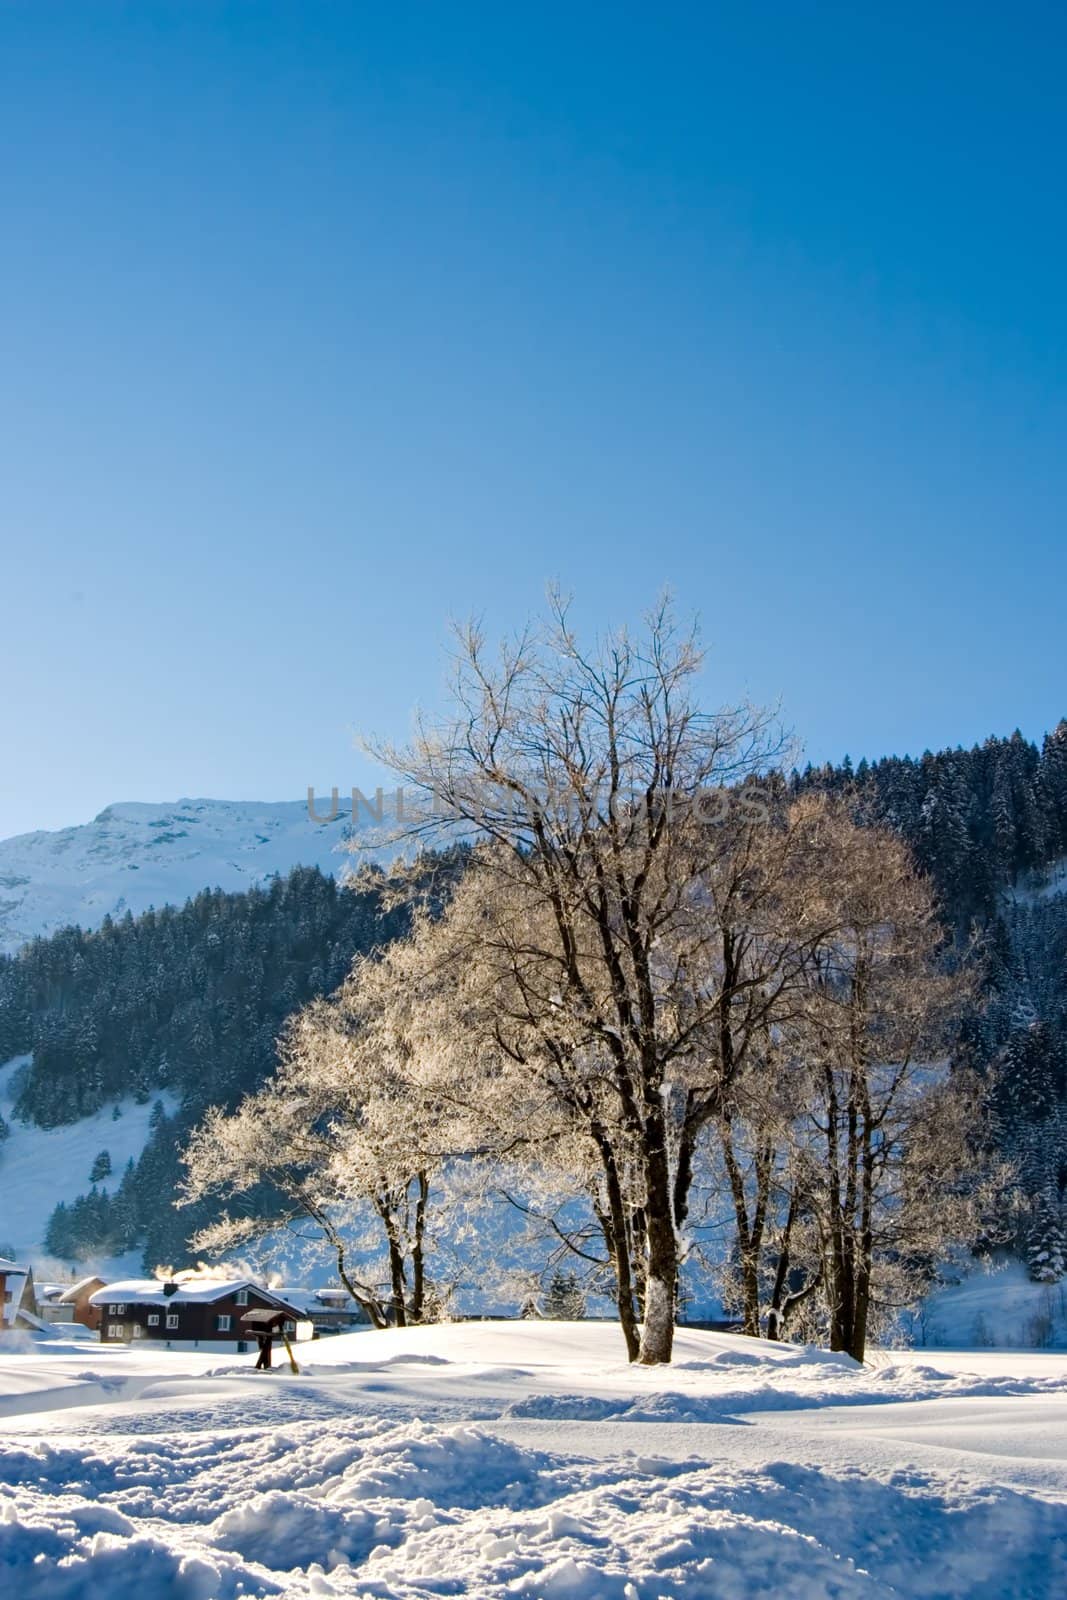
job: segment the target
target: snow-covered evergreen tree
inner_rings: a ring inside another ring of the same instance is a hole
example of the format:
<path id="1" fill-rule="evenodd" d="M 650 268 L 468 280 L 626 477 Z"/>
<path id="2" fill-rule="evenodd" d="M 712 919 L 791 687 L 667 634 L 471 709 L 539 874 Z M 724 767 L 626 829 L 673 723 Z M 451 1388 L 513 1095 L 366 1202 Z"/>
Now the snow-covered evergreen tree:
<path id="1" fill-rule="evenodd" d="M 98 1153 L 93 1162 L 90 1174 L 90 1184 L 98 1184 L 112 1175 L 112 1164 L 110 1154 L 106 1148 Z"/>
<path id="2" fill-rule="evenodd" d="M 1034 1203 L 1026 1244 L 1027 1263 L 1031 1279 L 1036 1282 L 1055 1283 L 1063 1277 L 1066 1269 L 1064 1232 L 1060 1208 L 1055 1198 L 1046 1190 L 1039 1194 Z"/>
<path id="3" fill-rule="evenodd" d="M 579 1320 L 585 1317 L 586 1300 L 576 1273 L 572 1270 L 567 1270 L 557 1267 L 553 1272 L 542 1302 L 542 1313 L 546 1318 L 554 1320 Z"/>

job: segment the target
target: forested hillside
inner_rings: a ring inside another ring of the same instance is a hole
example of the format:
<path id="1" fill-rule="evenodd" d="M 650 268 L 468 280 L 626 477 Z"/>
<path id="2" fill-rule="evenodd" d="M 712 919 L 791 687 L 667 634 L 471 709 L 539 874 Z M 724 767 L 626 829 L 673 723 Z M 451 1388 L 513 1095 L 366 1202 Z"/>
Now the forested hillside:
<path id="1" fill-rule="evenodd" d="M 170 1205 L 179 1173 L 177 1151 L 208 1105 L 232 1106 L 273 1072 L 277 1036 L 285 1018 L 309 999 L 336 989 L 357 954 L 389 941 L 405 928 L 403 912 L 383 909 L 380 877 L 359 890 L 343 888 L 315 869 L 299 869 L 245 894 L 204 891 L 184 906 L 106 922 L 96 933 L 67 929 L 0 961 L 0 1062 L 32 1052 L 33 1062 L 20 1087 L 16 1115 L 46 1126 L 70 1122 L 131 1093 L 144 1103 L 157 1099 L 152 1136 L 139 1162 L 124 1173 L 109 1174 L 73 1204 L 56 1209 L 49 1246 L 63 1260 L 142 1246 L 147 1263 L 185 1259 L 187 1239 L 204 1221 L 195 1208 L 179 1212 Z M 793 791 L 815 788 L 854 793 L 860 815 L 897 827 L 937 886 L 945 921 L 960 942 L 977 937 L 985 975 L 983 1007 L 969 1018 L 962 1044 L 988 1075 L 1003 1146 L 1020 1167 L 1021 1186 L 1007 1199 L 1002 1231 L 1029 1261 L 1033 1275 L 1052 1280 L 1064 1273 L 1067 1190 L 1067 898 L 1056 870 L 1067 855 L 1067 721 L 1037 747 L 1016 734 L 969 749 L 806 770 L 792 777 Z"/>
<path id="2" fill-rule="evenodd" d="M 989 1074 L 995 1119 L 1002 1146 L 1019 1168 L 1019 1188 L 1005 1199 L 1001 1235 L 1015 1244 L 1038 1281 L 1057 1281 L 1067 1268 L 1067 882 L 1067 721 L 1062 721 L 1039 748 L 1017 734 L 973 747 L 908 758 L 806 770 L 793 778 L 796 790 L 812 787 L 855 792 L 861 813 L 896 827 L 909 842 L 918 861 L 936 883 L 945 920 L 960 941 L 977 936 L 984 973 L 983 1008 L 968 1019 L 963 1043 L 974 1061 Z"/>
<path id="3" fill-rule="evenodd" d="M 300 868 L 264 888 L 242 893 L 203 892 L 182 907 L 152 911 L 86 932 L 73 928 L 29 944 L 14 958 L 0 958 L 0 1062 L 31 1051 L 34 1059 L 21 1084 L 16 1113 L 45 1126 L 69 1122 L 131 1093 L 145 1103 L 166 1090 L 179 1107 L 169 1116 L 161 1099 L 155 1111 L 151 1137 L 139 1163 L 54 1214 L 49 1245 L 60 1259 L 117 1254 L 141 1243 L 147 1262 L 185 1258 L 185 1239 L 204 1219 L 172 1208 L 181 1144 L 208 1104 L 232 1105 L 273 1071 L 277 1034 L 287 1014 L 338 985 L 356 955 L 390 939 L 405 926 L 403 912 L 383 910 L 379 879 L 361 890 L 343 888 L 317 870 Z"/>
<path id="4" fill-rule="evenodd" d="M 1017 732 L 1007 739 L 989 739 L 979 746 L 923 754 L 919 759 L 890 757 L 871 763 L 862 759 L 854 769 L 848 758 L 840 766 L 810 767 L 793 778 L 794 789 L 816 787 L 841 792 L 854 789 L 871 819 L 889 823 L 906 837 L 920 866 L 935 879 L 947 918 L 962 932 L 975 922 L 984 926 L 997 916 L 1005 888 L 1017 886 L 1067 854 L 1067 721 L 1061 721 L 1056 730 L 1046 736 L 1040 749 Z"/>

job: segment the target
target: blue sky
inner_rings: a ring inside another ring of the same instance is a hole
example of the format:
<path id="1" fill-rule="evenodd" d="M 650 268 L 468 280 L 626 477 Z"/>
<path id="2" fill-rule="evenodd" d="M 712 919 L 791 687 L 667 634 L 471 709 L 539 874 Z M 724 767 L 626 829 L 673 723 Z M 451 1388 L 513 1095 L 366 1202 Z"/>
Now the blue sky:
<path id="1" fill-rule="evenodd" d="M 0 834 L 84 820 L 110 801 L 198 794 L 276 799 L 367 779 L 352 729 L 403 734 L 415 704 L 439 701 L 447 617 L 479 612 L 492 632 L 517 627 L 558 578 L 589 626 L 636 617 L 666 583 L 704 621 L 708 700 L 778 700 L 813 760 L 920 750 L 1021 728 L 1034 737 L 1067 712 L 1062 624 L 1067 558 L 1064 13 L 1055 6 L 463 6 L 0 0 L 0 539 L 7 692 L 0 701 Z"/>

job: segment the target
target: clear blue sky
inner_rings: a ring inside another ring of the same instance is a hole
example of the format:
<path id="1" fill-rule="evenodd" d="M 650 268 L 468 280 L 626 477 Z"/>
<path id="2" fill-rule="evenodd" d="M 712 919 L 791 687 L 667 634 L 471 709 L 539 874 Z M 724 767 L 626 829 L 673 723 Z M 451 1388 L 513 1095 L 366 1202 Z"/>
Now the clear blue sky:
<path id="1" fill-rule="evenodd" d="M 367 777 L 350 744 L 353 727 L 403 734 L 414 703 L 438 700 L 447 616 L 479 611 L 492 631 L 517 625 L 558 577 L 590 623 L 635 617 L 665 583 L 701 615 L 711 647 L 708 698 L 779 699 L 812 759 L 934 748 L 1020 727 L 1034 737 L 1067 712 L 1063 619 L 1067 555 L 1067 330 L 1063 7 L 1053 5 L 388 5 L 0 0 L 0 537 L 3 545 L 0 835 L 87 819 L 108 801 L 200 795 L 282 798 Z"/>

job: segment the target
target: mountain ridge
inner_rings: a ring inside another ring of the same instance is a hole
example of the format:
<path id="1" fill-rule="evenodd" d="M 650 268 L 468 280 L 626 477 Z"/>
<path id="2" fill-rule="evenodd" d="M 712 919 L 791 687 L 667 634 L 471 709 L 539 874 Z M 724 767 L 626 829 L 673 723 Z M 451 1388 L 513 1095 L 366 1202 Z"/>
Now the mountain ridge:
<path id="1" fill-rule="evenodd" d="M 237 801 L 184 797 L 172 802 L 119 801 L 106 806 L 92 821 L 57 830 L 37 830 L 0 840 L 0 952 L 10 954 L 36 937 L 49 935 L 68 925 L 96 928 L 109 916 L 138 915 L 153 906 L 180 905 L 207 886 L 230 891 L 250 888 L 298 866 L 315 867 L 341 880 L 355 865 L 345 847 L 360 838 L 362 859 L 380 859 L 393 853 L 378 833 L 343 810 L 327 821 L 312 817 L 307 801 Z"/>

